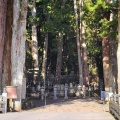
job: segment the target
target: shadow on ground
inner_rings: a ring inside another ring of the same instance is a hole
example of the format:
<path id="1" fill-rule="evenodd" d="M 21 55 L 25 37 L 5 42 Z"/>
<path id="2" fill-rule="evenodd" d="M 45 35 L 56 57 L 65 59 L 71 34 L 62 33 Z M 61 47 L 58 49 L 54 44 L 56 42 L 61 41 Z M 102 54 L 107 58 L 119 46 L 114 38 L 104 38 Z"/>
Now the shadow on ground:
<path id="1" fill-rule="evenodd" d="M 22 109 L 25 110 L 29 110 L 45 106 L 52 105 L 60 106 L 63 105 L 74 104 L 72 103 L 76 100 L 80 100 L 80 102 L 85 102 L 83 103 L 88 102 L 86 103 L 93 101 L 93 102 L 97 102 L 98 104 L 102 104 L 103 103 L 100 99 L 100 97 L 95 97 L 81 98 L 72 97 L 68 99 L 65 99 L 61 97 L 61 98 L 56 99 L 58 100 L 50 99 L 51 98 L 42 101 L 40 98 L 30 98 L 24 101 L 22 107 L 23 105 Z"/>

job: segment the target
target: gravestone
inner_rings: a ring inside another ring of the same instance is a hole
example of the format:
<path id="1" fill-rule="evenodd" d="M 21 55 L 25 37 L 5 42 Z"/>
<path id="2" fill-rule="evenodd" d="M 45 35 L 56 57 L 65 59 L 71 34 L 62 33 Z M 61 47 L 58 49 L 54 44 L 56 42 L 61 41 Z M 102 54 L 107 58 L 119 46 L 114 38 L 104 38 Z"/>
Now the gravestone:
<path id="1" fill-rule="evenodd" d="M 74 95 L 75 91 L 74 88 L 73 83 L 70 83 L 69 88 L 69 94 L 70 96 Z"/>
<path id="2" fill-rule="evenodd" d="M 53 99 L 55 99 L 56 101 L 57 97 L 57 85 L 54 85 L 54 95 Z"/>
<path id="3" fill-rule="evenodd" d="M 60 89 L 60 96 L 64 96 L 64 91 L 65 87 L 64 84 L 61 84 Z"/>
<path id="4" fill-rule="evenodd" d="M 39 83 L 36 88 L 37 91 L 39 92 L 41 89 L 40 83 Z"/>
<path id="5" fill-rule="evenodd" d="M 63 98 L 68 99 L 68 85 L 65 85 L 65 97 Z"/>
<path id="6" fill-rule="evenodd" d="M 83 96 L 85 99 L 86 95 L 86 88 L 84 84 L 82 90 L 83 92 Z"/>
<path id="7" fill-rule="evenodd" d="M 45 91 L 43 85 L 41 88 L 41 99 L 44 100 L 44 93 Z"/>
<path id="8" fill-rule="evenodd" d="M 57 94 L 60 95 L 61 85 L 59 83 L 57 86 Z"/>
<path id="9" fill-rule="evenodd" d="M 60 84 L 58 84 L 58 90 L 60 90 Z"/>
<path id="10" fill-rule="evenodd" d="M 22 99 L 25 99 L 26 97 L 26 79 L 27 78 L 23 77 L 23 81 L 22 88 L 22 96 L 21 94 Z"/>
<path id="11" fill-rule="evenodd" d="M 82 86 L 78 85 L 77 88 L 76 96 L 79 97 L 81 97 L 81 87 Z"/>

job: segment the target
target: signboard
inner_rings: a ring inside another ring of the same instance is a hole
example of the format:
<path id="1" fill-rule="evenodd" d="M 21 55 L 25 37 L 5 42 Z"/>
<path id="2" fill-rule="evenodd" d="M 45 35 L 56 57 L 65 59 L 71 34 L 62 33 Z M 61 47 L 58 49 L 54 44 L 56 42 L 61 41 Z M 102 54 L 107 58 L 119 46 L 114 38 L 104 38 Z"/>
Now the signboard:
<path id="1" fill-rule="evenodd" d="M 101 91 L 101 100 L 104 100 L 105 98 L 105 91 Z"/>
<path id="2" fill-rule="evenodd" d="M 6 86 L 7 98 L 10 99 L 16 99 L 17 97 L 17 86 Z"/>

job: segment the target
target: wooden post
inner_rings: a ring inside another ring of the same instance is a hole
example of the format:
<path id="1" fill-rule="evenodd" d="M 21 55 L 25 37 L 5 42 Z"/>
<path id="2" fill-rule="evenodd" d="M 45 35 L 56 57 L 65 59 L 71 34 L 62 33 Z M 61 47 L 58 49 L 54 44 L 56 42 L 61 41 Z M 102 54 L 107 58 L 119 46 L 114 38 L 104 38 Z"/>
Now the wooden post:
<path id="1" fill-rule="evenodd" d="M 118 113 L 120 117 L 120 96 L 119 94 L 118 101 Z"/>
<path id="2" fill-rule="evenodd" d="M 9 100 L 9 107 L 13 110 L 15 110 L 16 105 L 15 107 L 13 103 L 13 102 L 14 101 L 12 100 L 17 98 L 17 86 L 6 86 L 7 97 Z"/>

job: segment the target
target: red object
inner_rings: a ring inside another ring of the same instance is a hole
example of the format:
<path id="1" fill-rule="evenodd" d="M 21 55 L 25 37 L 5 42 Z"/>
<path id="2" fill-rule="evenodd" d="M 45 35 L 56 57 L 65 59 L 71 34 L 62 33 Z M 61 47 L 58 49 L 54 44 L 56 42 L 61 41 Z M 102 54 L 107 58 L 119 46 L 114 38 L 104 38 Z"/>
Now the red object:
<path id="1" fill-rule="evenodd" d="M 17 97 L 17 86 L 6 86 L 7 98 L 9 99 L 13 98 L 11 99 L 16 99 Z"/>

